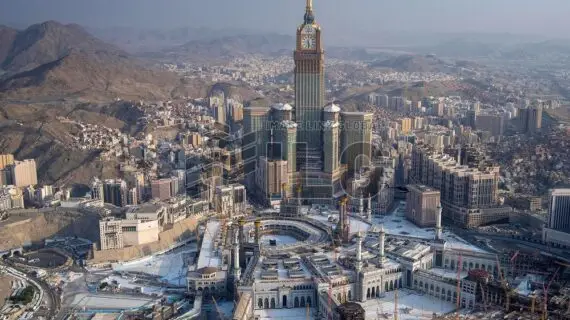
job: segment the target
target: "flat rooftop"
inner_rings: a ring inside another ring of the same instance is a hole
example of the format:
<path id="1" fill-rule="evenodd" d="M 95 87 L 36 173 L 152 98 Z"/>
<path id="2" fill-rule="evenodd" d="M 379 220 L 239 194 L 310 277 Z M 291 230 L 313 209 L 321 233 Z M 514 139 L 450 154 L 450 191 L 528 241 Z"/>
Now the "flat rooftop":
<path id="1" fill-rule="evenodd" d="M 215 245 L 216 240 L 220 231 L 220 221 L 211 221 L 207 223 L 202 242 L 202 244 L 196 268 L 197 270 L 206 267 L 212 267 L 219 268 L 221 265 L 221 255 L 217 254 L 217 249 Z"/>
<path id="2" fill-rule="evenodd" d="M 446 314 L 455 310 L 455 305 L 451 302 L 443 301 L 434 297 L 427 295 L 418 294 L 413 291 L 405 289 L 403 290 L 398 290 L 398 319 L 403 320 L 429 320 L 433 319 L 433 313 L 440 315 Z M 366 301 L 363 303 L 359 303 L 365 310 L 365 320 L 388 319 L 394 319 L 394 311 L 395 291 L 386 293 L 384 297 Z"/>

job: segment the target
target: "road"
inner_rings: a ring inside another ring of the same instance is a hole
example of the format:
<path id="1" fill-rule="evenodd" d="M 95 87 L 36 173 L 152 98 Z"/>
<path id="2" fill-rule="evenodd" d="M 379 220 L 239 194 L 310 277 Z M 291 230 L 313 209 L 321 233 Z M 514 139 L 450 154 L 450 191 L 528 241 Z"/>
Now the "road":
<path id="1" fill-rule="evenodd" d="M 536 250 L 540 251 L 541 254 L 551 256 L 565 261 L 570 263 L 570 252 L 567 250 L 555 248 L 539 243 L 527 241 L 519 238 L 514 238 L 510 236 L 497 234 L 485 233 L 469 230 L 457 229 L 452 231 L 462 238 L 474 237 L 478 237 L 498 241 L 514 244 Z"/>
<path id="2" fill-rule="evenodd" d="M 2 265 L 14 269 L 22 273 L 26 274 L 26 279 L 34 280 L 40 287 L 44 294 L 44 298 L 46 299 L 48 312 L 47 313 L 47 319 L 55 319 L 55 314 L 59 311 L 60 305 L 60 300 L 59 296 L 46 282 L 41 279 L 29 275 L 25 269 L 15 266 L 11 263 L 5 260 L 0 263 Z"/>

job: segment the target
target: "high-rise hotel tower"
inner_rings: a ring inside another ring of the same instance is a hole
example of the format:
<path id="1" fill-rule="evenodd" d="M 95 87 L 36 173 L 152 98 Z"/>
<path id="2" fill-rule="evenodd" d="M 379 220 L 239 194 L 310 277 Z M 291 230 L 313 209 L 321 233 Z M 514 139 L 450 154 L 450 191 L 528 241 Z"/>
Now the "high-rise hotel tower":
<path id="1" fill-rule="evenodd" d="M 255 194 L 271 199 L 270 204 L 276 199 L 289 199 L 293 203 L 313 203 L 334 204 L 334 199 L 343 195 L 341 180 L 345 178 L 345 173 L 353 173 L 370 163 L 365 160 L 371 156 L 370 146 L 372 122 L 372 114 L 360 112 L 342 112 L 339 106 L 333 103 L 325 104 L 324 52 L 321 37 L 321 27 L 316 23 L 311 0 L 307 0 L 303 21 L 297 28 L 294 55 L 295 68 L 294 73 L 295 100 L 294 106 L 278 103 L 269 108 L 265 106 L 251 106 L 244 109 L 244 132 L 243 147 L 246 181 L 256 180 L 255 186 L 250 183 L 248 187 L 257 189 Z M 283 168 L 287 168 L 287 176 L 284 180 L 282 173 L 279 181 L 261 181 L 278 175 L 267 174 L 263 177 L 256 177 L 260 174 L 266 173 L 278 163 Z M 259 190 L 268 185 L 276 186 L 267 190 Z M 259 168 L 261 164 L 268 168 Z M 271 145 L 264 148 L 262 144 Z M 283 161 L 288 162 L 285 167 Z"/>
<path id="2" fill-rule="evenodd" d="M 295 114 L 299 132 L 299 142 L 306 142 L 306 148 L 310 151 L 321 149 L 321 137 L 320 133 L 321 127 L 322 111 L 324 106 L 325 98 L 324 63 L 324 52 L 321 39 L 321 28 L 315 21 L 312 6 L 312 0 L 307 0 L 306 11 L 304 17 L 304 22 L 298 27 L 297 32 L 296 48 L 294 52 L 294 57 L 295 67 L 294 71 L 295 85 Z"/>

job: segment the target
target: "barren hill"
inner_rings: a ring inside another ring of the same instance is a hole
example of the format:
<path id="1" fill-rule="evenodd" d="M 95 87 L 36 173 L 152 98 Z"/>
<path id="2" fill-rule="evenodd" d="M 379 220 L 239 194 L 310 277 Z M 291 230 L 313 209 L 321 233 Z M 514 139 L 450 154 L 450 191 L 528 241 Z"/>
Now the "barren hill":
<path id="1" fill-rule="evenodd" d="M 43 23 L 33 25 L 18 33 L 11 43 L 7 56 L 3 60 L 1 64 L 2 69 L 12 72 L 17 72 L 32 69 L 36 67 L 59 59 L 69 54 L 72 49 L 78 51 L 98 53 L 96 52 L 112 52 L 118 55 L 125 54 L 125 53 L 113 46 L 105 43 L 89 34 L 81 27 L 74 24 L 64 25 L 58 22 L 52 21 L 48 21 Z"/>
<path id="2" fill-rule="evenodd" d="M 445 62 L 432 55 L 427 55 L 423 56 L 419 55 L 402 55 L 386 60 L 377 62 L 370 65 L 373 67 L 389 68 L 397 71 L 406 72 L 439 72 L 444 71 L 448 68 Z"/>
<path id="3" fill-rule="evenodd" d="M 0 37 L 8 39 L 0 45 L 0 58 L 2 52 L 7 52 L 0 65 L 7 73 L 0 82 L 0 98 L 32 100 L 37 99 L 58 99 L 68 97 L 79 97 L 89 100 L 108 100 L 117 98 L 128 99 L 163 99 L 170 98 L 174 95 L 185 95 L 187 87 L 200 92 L 205 91 L 205 84 L 199 81 L 182 82 L 174 73 L 147 68 L 138 60 L 124 52 L 92 36 L 78 25 L 64 25 L 57 22 L 50 21 L 32 26 L 14 35 L 9 29 L 0 29 Z"/>
<path id="4" fill-rule="evenodd" d="M 18 31 L 14 29 L 1 25 L 0 26 L 0 63 L 1 63 L 5 60 L 8 55 L 12 45 L 18 33 Z"/>
<path id="5" fill-rule="evenodd" d="M 199 62 L 225 60 L 242 56 L 246 54 L 266 54 L 264 55 L 289 53 L 294 47 L 294 38 L 288 35 L 272 34 L 264 34 L 262 35 L 236 35 L 219 37 L 211 39 L 200 39 L 191 41 L 179 46 L 174 47 L 158 52 L 151 53 L 143 55 L 146 57 L 171 61 L 190 61 Z"/>

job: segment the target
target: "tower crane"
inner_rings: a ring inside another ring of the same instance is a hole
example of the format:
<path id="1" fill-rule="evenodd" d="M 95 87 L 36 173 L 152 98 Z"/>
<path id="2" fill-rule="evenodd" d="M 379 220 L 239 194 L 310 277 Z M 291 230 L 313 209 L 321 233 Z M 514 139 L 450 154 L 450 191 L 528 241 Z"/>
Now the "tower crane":
<path id="1" fill-rule="evenodd" d="M 505 302 L 506 300 L 505 308 L 506 312 L 508 312 L 510 308 L 510 291 L 508 287 L 508 283 L 504 277 L 501 267 L 498 255 L 496 255 L 497 268 L 499 277 L 500 277 L 501 286 L 503 289 L 505 293 Z"/>
<path id="2" fill-rule="evenodd" d="M 554 279 L 558 273 L 560 268 L 561 267 L 558 267 L 550 280 L 547 286 L 544 285 L 544 282 L 543 284 L 544 298 L 543 313 L 542 318 L 543 320 L 547 320 L 548 318 L 548 291 Z"/>
<path id="3" fill-rule="evenodd" d="M 457 265 L 458 266 L 457 270 L 457 274 L 456 297 L 457 298 L 456 303 L 456 311 L 455 320 L 459 320 L 459 312 L 461 304 L 460 303 L 461 299 L 460 294 L 461 296 L 461 281 L 462 261 L 462 257 L 460 254 Z"/>

